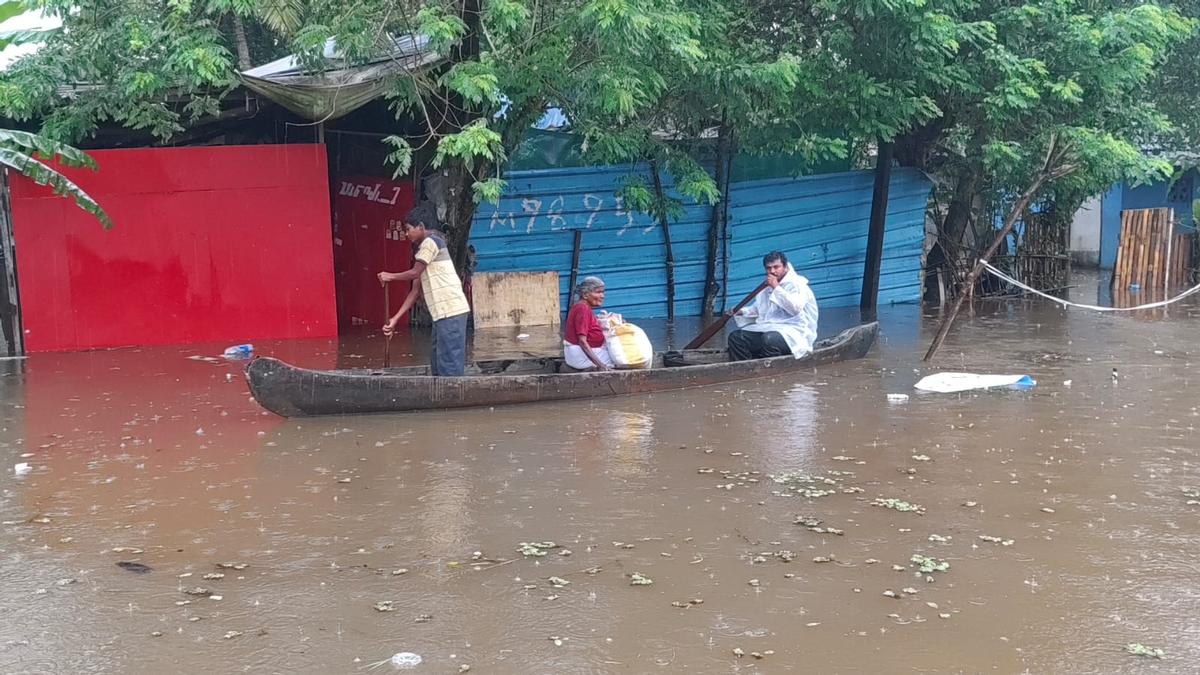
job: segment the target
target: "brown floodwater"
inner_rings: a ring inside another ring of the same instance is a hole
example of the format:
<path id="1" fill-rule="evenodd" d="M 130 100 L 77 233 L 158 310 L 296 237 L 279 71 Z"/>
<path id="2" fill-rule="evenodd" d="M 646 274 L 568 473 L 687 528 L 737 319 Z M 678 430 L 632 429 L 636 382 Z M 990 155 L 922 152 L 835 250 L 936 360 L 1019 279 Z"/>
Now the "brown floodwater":
<path id="1" fill-rule="evenodd" d="M 0 671 L 7 673 L 393 672 L 392 654 L 413 651 L 424 660 L 413 672 L 529 673 L 1024 672 L 1039 673 L 1194 672 L 1200 651 L 1200 504 L 1197 447 L 1200 304 L 1126 317 L 1065 310 L 1043 303 L 1013 301 L 987 304 L 959 324 L 933 365 L 919 361 L 937 324 L 914 305 L 884 310 L 882 340 L 868 358 L 796 376 L 644 396 L 448 412 L 284 420 L 263 412 L 249 397 L 237 364 L 186 358 L 219 352 L 223 345 L 41 355 L 0 364 Z M 361 337 L 260 344 L 259 352 L 315 367 L 376 365 L 382 342 Z M 936 395 L 914 392 L 914 381 L 937 370 L 1031 374 L 1036 388 Z M 481 336 L 479 352 L 552 350 L 554 339 Z M 391 351 L 402 358 L 421 359 L 422 340 L 399 337 Z M 848 313 L 825 312 L 823 334 L 854 322 Z M 1161 661 L 1125 653 L 1130 642 L 1166 651 Z M 950 564 L 948 569 L 919 574 L 914 554 Z M 877 499 L 902 500 L 923 510 L 907 513 L 872 504 Z M 521 543 L 554 542 L 543 556 L 521 554 Z M 1096 292 L 1076 289 L 1078 300 L 1096 302 Z M 909 393 L 904 403 L 888 403 L 888 393 Z"/>

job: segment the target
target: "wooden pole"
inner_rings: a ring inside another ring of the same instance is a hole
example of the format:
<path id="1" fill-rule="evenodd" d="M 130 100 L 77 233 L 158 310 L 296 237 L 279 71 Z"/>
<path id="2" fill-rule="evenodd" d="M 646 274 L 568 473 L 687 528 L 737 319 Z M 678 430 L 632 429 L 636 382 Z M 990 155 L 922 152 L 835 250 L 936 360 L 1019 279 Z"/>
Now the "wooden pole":
<path id="1" fill-rule="evenodd" d="M 730 254 L 732 237 L 730 217 L 731 199 L 731 183 L 734 159 L 737 152 L 737 143 L 736 128 L 731 126 L 728 130 L 729 136 L 729 149 L 725 174 L 725 182 L 722 188 L 722 202 L 721 241 L 722 251 L 721 312 L 724 313 L 728 300 Z"/>
<path id="2" fill-rule="evenodd" d="M 756 297 L 761 291 L 767 287 L 767 283 L 765 280 L 749 294 L 738 303 L 730 312 L 722 314 L 722 316 L 708 326 L 698 335 L 685 345 L 684 350 L 690 350 L 699 348 L 724 327 L 730 318 Z"/>
<path id="3" fill-rule="evenodd" d="M 569 279 L 568 296 L 568 310 L 573 302 L 575 289 L 577 281 L 580 263 L 582 235 L 582 230 L 574 230 L 573 235 L 573 246 L 571 270 Z"/>
<path id="4" fill-rule="evenodd" d="M 389 288 L 389 283 L 383 283 L 384 300 L 385 310 L 385 323 L 391 320 L 391 310 Z M 383 368 L 390 368 L 390 343 L 393 335 L 386 335 L 383 358 Z"/>
<path id="5" fill-rule="evenodd" d="M 668 217 L 665 206 L 666 202 L 659 166 L 657 160 L 650 160 L 650 166 L 653 177 L 653 183 L 658 207 L 657 214 L 664 238 L 666 274 L 666 284 L 668 323 L 673 323 L 675 314 L 674 308 L 675 292 L 674 257 Z"/>
<path id="6" fill-rule="evenodd" d="M 874 176 L 874 187 L 860 301 L 860 307 L 866 318 L 873 318 L 876 312 L 880 282 L 881 267 L 890 181 L 891 161 L 894 147 L 892 142 L 879 139 Z"/>
<path id="7" fill-rule="evenodd" d="M 717 188 L 721 193 L 720 201 L 711 208 L 709 228 L 707 233 L 706 274 L 701 313 L 703 319 L 710 319 L 715 313 L 716 302 L 719 285 L 717 281 L 718 271 L 718 261 L 723 219 L 727 212 L 728 188 L 726 173 L 731 144 L 725 113 L 723 109 L 721 123 L 718 129 L 715 174 L 714 178 Z"/>
<path id="8" fill-rule="evenodd" d="M 923 360 L 928 361 L 934 356 L 944 341 L 966 297 L 974 288 L 976 282 L 984 269 L 984 265 L 994 255 L 1013 228 L 1019 216 L 1027 209 L 1029 204 L 1045 184 L 1073 172 L 1076 167 L 1062 163 L 1068 151 L 1068 146 L 1060 145 L 1056 136 L 1050 139 L 1047 155 L 1040 172 L 1027 189 L 1019 197 L 1006 217 L 1003 226 L 992 243 L 984 253 L 963 282 L 950 310 L 942 322 Z"/>
<path id="9" fill-rule="evenodd" d="M 0 308 L 0 322 L 4 322 L 3 334 L 7 345 L 8 356 L 20 356 L 24 354 L 23 333 L 20 294 L 16 266 L 16 245 L 13 229 L 8 174 L 6 170 L 0 169 L 0 250 L 0 258 L 3 262 L 3 267 L 0 271 L 0 284 L 5 292 L 0 293 L 0 302 L 5 302 L 7 306 Z"/>

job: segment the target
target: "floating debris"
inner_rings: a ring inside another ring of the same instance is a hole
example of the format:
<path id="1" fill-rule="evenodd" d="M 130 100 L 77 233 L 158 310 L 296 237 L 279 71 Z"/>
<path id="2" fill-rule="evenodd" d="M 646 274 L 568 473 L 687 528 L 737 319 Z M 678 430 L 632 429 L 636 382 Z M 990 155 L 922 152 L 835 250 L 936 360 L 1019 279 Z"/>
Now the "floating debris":
<path id="1" fill-rule="evenodd" d="M 932 461 L 932 458 L 926 455 L 922 454 L 912 455 L 912 460 L 922 462 L 927 462 Z"/>
<path id="2" fill-rule="evenodd" d="M 890 589 L 883 591 L 883 595 L 890 598 L 897 599 L 900 597 L 895 591 Z"/>
<path id="3" fill-rule="evenodd" d="M 747 584 L 751 586 L 752 587 L 759 587 L 760 583 L 759 579 L 750 579 Z"/>
<path id="4" fill-rule="evenodd" d="M 183 592 L 188 595 L 206 597 L 212 595 L 212 591 L 206 588 L 202 587 L 194 587 L 189 589 L 184 589 Z"/>
<path id="5" fill-rule="evenodd" d="M 893 498 L 877 498 L 871 502 L 871 505 L 877 506 L 903 512 L 914 512 L 923 515 L 925 511 L 923 506 L 911 503 L 904 500 Z"/>
<path id="6" fill-rule="evenodd" d="M 139 555 L 144 553 L 144 549 L 129 547 L 115 547 L 110 550 L 115 553 L 129 553 L 135 555 Z"/>
<path id="7" fill-rule="evenodd" d="M 950 565 L 947 561 L 918 554 L 914 554 L 910 560 L 919 566 L 919 571 L 924 574 L 930 574 L 934 572 L 943 572 L 949 569 Z"/>
<path id="8" fill-rule="evenodd" d="M 1048 507 L 1042 507 L 1040 510 L 1045 513 L 1051 514 L 1055 513 L 1055 509 Z"/>
<path id="9" fill-rule="evenodd" d="M 792 472 L 769 476 L 775 483 L 785 486 L 788 490 L 774 493 L 778 496 L 788 497 L 797 496 L 814 499 L 836 494 L 839 490 L 842 478 L 848 476 L 854 476 L 853 472 L 830 471 L 825 475 L 814 475 L 796 472 Z M 847 489 L 842 489 L 841 492 L 846 493 Z M 851 488 L 856 491 L 861 488 Z"/>
<path id="10" fill-rule="evenodd" d="M 740 658 L 744 656 L 746 652 L 739 647 L 732 649 L 732 653 L 736 656 L 734 657 Z"/>
<path id="11" fill-rule="evenodd" d="M 421 664 L 423 659 L 420 655 L 410 652 L 400 652 L 393 655 L 389 660 L 391 665 L 399 669 L 411 669 Z"/>
<path id="12" fill-rule="evenodd" d="M 227 640 L 242 636 L 245 632 L 234 630 L 230 630 L 225 633 L 222 638 L 223 639 Z"/>
<path id="13" fill-rule="evenodd" d="M 240 562 L 224 562 L 220 563 L 217 563 L 216 566 L 221 569 L 245 570 L 248 566 L 248 564 Z"/>
<path id="14" fill-rule="evenodd" d="M 1161 649 L 1148 647 L 1139 643 L 1131 643 L 1125 646 L 1125 651 L 1131 655 L 1156 659 L 1161 659 L 1165 657 L 1165 652 Z"/>
<path id="15" fill-rule="evenodd" d="M 398 576 L 406 574 L 410 571 L 406 568 L 399 568 L 391 571 L 391 576 Z"/>
<path id="16" fill-rule="evenodd" d="M 226 574 L 217 572 L 215 573 L 208 573 L 203 575 L 202 579 L 207 580 L 219 580 L 224 578 Z"/>
<path id="17" fill-rule="evenodd" d="M 932 542 L 941 543 L 949 543 L 952 538 L 951 536 L 945 536 L 938 534 L 934 533 L 929 535 L 928 540 Z"/>
<path id="18" fill-rule="evenodd" d="M 602 567 L 597 566 L 595 567 L 591 567 L 584 570 L 584 573 L 591 575 L 595 575 L 602 571 Z"/>
<path id="19" fill-rule="evenodd" d="M 635 572 L 629 575 L 630 581 L 630 585 L 635 586 L 645 586 L 653 584 L 653 580 L 652 579 L 637 572 Z"/>
<path id="20" fill-rule="evenodd" d="M 830 534 L 840 536 L 844 535 L 844 530 L 827 526 L 821 526 L 822 521 L 814 516 L 799 516 L 792 523 L 800 525 L 812 532 L 820 534 Z"/>
<path id="21" fill-rule="evenodd" d="M 967 501 L 962 504 L 962 506 L 969 508 L 973 508 L 978 506 L 978 502 L 974 501 Z"/>
<path id="22" fill-rule="evenodd" d="M 154 631 L 150 633 L 151 638 L 152 637 L 156 637 L 155 638 L 164 636 L 162 631 Z"/>
<path id="23" fill-rule="evenodd" d="M 1185 504 L 1191 506 L 1200 505 L 1200 488 L 1190 487 L 1182 488 L 1183 495 L 1188 498 Z"/>
<path id="24" fill-rule="evenodd" d="M 571 584 L 571 582 L 563 578 L 556 576 L 552 576 L 547 580 L 550 584 L 557 588 L 561 588 Z"/>
<path id="25" fill-rule="evenodd" d="M 390 612 L 395 611 L 394 601 L 389 600 L 385 600 L 374 603 L 373 607 L 376 611 L 383 612 Z"/>
<path id="26" fill-rule="evenodd" d="M 427 623 L 433 620 L 433 616 L 429 614 L 421 614 L 414 618 L 414 623 Z"/>
<path id="27" fill-rule="evenodd" d="M 1000 537 L 987 535 L 978 535 L 980 540 L 992 543 L 997 543 L 1003 546 L 1011 546 L 1016 542 L 1012 539 L 1004 539 Z"/>
<path id="28" fill-rule="evenodd" d="M 517 550 L 526 557 L 544 557 L 549 551 L 561 547 L 553 541 L 546 541 L 542 542 L 519 542 Z"/>

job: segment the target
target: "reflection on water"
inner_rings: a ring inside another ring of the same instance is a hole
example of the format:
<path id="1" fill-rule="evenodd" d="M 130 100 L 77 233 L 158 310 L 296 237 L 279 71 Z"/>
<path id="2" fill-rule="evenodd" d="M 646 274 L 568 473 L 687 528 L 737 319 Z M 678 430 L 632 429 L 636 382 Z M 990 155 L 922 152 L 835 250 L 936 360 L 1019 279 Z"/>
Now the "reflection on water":
<path id="1" fill-rule="evenodd" d="M 654 418 L 645 413 L 615 410 L 611 410 L 605 417 L 600 432 L 608 472 L 615 476 L 627 478 L 644 474 L 654 457 Z"/>
<path id="2" fill-rule="evenodd" d="M 247 395 L 238 364 L 187 359 L 220 352 L 224 345 L 36 356 L 0 369 L 0 557 L 5 583 L 0 586 L 0 672 L 358 672 L 400 650 L 420 653 L 429 672 L 574 673 L 711 672 L 1190 672 L 1200 653 L 1196 549 L 1200 542 L 1200 507 L 1184 488 L 1200 488 L 1195 387 L 1200 306 L 1190 300 L 1160 317 L 1098 315 L 1027 301 L 985 304 L 954 330 L 933 367 L 919 360 L 936 325 L 913 306 L 885 310 L 880 347 L 866 359 L 793 376 L 654 395 L 493 409 L 296 420 L 265 415 Z M 366 335 L 255 346 L 312 368 L 379 364 L 382 341 Z M 1033 374 L 1040 384 L 1033 389 L 916 396 L 911 384 L 937 369 Z M 787 471 L 837 477 L 838 491 L 808 499 L 782 490 L 764 476 Z M 946 560 L 949 570 L 916 577 L 910 561 L 914 553 Z M 1123 653 L 1131 641 L 1166 649 L 1167 659 L 1151 663 Z M 425 338 L 397 337 L 391 353 L 421 361 Z M 924 516 L 871 505 L 876 497 L 920 504 Z M 522 556 L 519 542 L 554 542 L 544 556 Z M 854 322 L 852 314 L 827 313 L 823 333 Z M 487 349 L 509 349 L 516 335 L 491 340 Z M 821 520 L 819 532 L 795 522 L 800 515 Z M 913 394 L 904 404 L 887 404 L 887 393 Z M 117 562 L 146 564 L 145 575 L 126 571 Z M 634 572 L 654 580 L 650 586 L 630 585 Z M 665 332 L 643 321 L 661 346 Z"/>

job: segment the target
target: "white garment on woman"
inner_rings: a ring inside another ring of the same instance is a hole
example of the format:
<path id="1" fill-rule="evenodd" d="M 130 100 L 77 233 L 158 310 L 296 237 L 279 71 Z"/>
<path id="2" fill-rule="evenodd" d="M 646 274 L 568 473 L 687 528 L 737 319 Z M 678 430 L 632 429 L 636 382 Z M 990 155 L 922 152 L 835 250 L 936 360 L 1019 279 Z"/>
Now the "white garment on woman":
<path id="1" fill-rule="evenodd" d="M 795 358 L 800 358 L 811 352 L 817 334 L 818 310 L 816 299 L 805 277 L 798 275 L 789 262 L 785 275 L 776 288 L 766 288 L 757 295 L 753 304 L 738 312 L 734 317 L 739 329 L 757 332 L 778 332 L 785 340 Z"/>
<path id="2" fill-rule="evenodd" d="M 580 346 L 564 341 L 564 359 L 567 365 L 577 370 L 586 370 L 595 368 L 595 364 L 589 359 L 584 351 Z M 606 346 L 591 348 L 593 352 L 601 362 L 610 368 L 614 367 L 614 364 Z"/>

